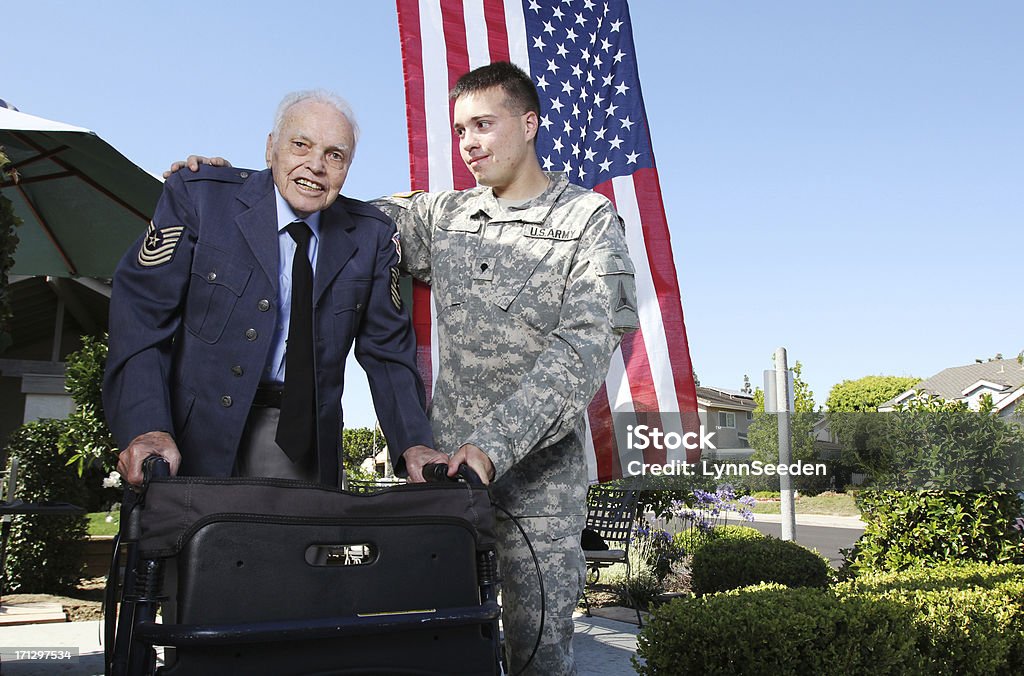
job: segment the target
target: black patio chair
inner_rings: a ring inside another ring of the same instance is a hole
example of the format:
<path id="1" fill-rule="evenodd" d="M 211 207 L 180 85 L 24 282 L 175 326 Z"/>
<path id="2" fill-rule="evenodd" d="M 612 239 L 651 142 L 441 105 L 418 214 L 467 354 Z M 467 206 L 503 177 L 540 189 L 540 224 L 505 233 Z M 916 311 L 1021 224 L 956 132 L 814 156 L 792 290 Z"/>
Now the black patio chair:
<path id="1" fill-rule="evenodd" d="M 603 487 L 594 484 L 588 492 L 588 510 L 582 544 L 587 566 L 587 578 L 583 596 L 587 617 L 591 616 L 590 604 L 585 589 L 599 582 L 602 569 L 620 563 L 625 564 L 627 580 L 631 575 L 629 549 L 637 516 L 639 495 L 638 491 Z M 627 601 L 636 608 L 638 625 L 642 626 L 641 612 L 631 597 L 627 585 L 626 589 Z"/>

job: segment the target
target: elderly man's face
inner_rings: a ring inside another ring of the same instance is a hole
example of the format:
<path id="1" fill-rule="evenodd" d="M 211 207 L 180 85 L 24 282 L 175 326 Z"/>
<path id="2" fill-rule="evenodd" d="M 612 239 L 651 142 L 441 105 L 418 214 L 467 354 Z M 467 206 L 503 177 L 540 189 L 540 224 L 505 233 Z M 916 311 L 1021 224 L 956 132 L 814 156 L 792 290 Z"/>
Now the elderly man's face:
<path id="1" fill-rule="evenodd" d="M 354 133 L 351 125 L 345 117 L 330 104 L 305 99 L 287 109 L 277 140 L 268 137 L 266 152 L 267 163 L 271 167 L 275 184 L 283 197 L 299 216 L 304 217 L 327 208 L 336 200 L 347 176 L 354 147 Z"/>

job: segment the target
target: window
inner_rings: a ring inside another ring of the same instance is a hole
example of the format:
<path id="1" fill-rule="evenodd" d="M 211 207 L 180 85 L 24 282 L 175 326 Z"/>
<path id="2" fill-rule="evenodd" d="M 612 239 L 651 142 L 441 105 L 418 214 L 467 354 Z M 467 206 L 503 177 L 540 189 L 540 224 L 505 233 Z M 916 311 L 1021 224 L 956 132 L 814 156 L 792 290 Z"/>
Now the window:
<path id="1" fill-rule="evenodd" d="M 736 427 L 735 414 L 730 412 L 719 411 L 718 416 L 718 428 L 727 428 L 732 429 Z"/>
<path id="2" fill-rule="evenodd" d="M 752 421 L 753 419 L 753 412 L 748 412 L 750 411 L 746 412 L 746 420 L 748 421 Z"/>

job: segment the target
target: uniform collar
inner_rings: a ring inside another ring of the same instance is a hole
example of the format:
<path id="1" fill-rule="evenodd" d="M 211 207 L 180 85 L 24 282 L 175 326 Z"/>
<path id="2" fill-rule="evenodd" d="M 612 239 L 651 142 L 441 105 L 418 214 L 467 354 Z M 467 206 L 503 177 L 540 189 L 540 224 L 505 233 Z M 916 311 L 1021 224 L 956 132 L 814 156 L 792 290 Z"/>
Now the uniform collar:
<path id="1" fill-rule="evenodd" d="M 282 231 L 291 223 L 297 220 L 302 220 L 309 226 L 315 238 L 319 239 L 321 212 L 316 212 L 305 218 L 298 216 L 283 197 L 274 183 L 274 190 L 276 202 L 276 210 L 278 234 Z"/>
<path id="2" fill-rule="evenodd" d="M 562 172 L 544 172 L 549 180 L 548 187 L 539 195 L 521 206 L 504 208 L 500 205 L 490 188 L 481 188 L 476 201 L 476 211 L 485 213 L 491 222 L 517 222 L 541 224 L 545 222 L 558 198 L 568 185 L 568 177 Z"/>

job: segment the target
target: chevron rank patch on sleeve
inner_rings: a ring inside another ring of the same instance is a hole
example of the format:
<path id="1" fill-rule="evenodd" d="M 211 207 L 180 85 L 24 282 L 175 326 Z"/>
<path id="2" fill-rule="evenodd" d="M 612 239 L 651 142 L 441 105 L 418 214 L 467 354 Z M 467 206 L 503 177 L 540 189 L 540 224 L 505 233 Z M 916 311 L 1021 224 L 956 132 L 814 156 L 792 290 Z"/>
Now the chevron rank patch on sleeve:
<path id="1" fill-rule="evenodd" d="M 162 265 L 171 261 L 184 230 L 184 226 L 167 226 L 159 229 L 151 222 L 139 251 L 138 258 L 139 264 L 145 267 L 153 267 Z"/>
<path id="2" fill-rule="evenodd" d="M 402 302 L 399 283 L 399 272 L 397 267 L 390 267 L 390 291 L 391 299 L 396 309 L 401 310 L 402 306 Z"/>

